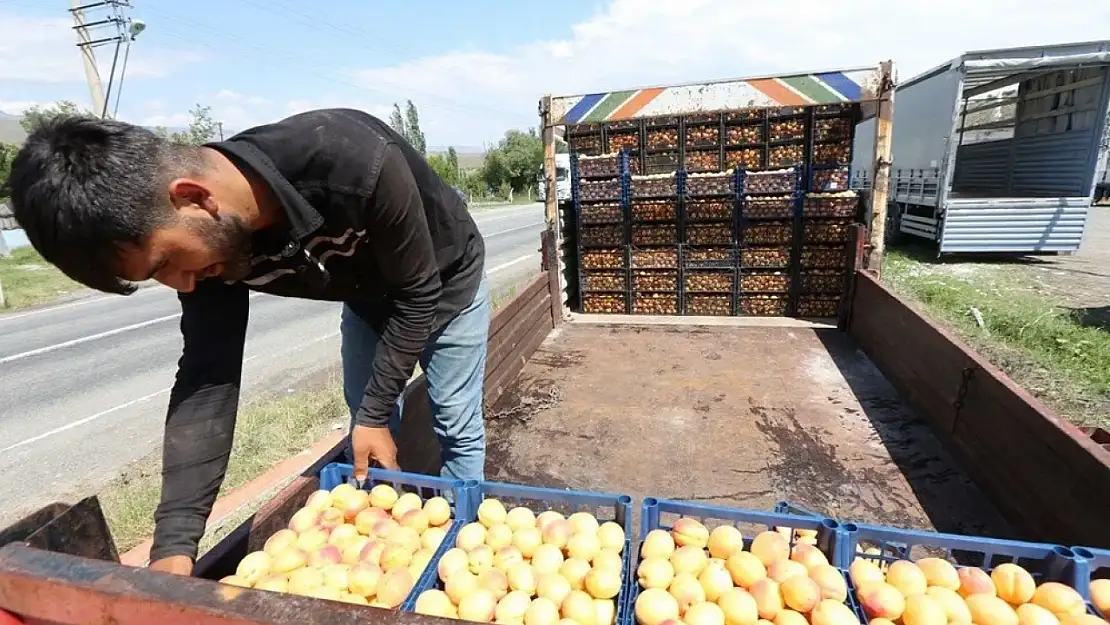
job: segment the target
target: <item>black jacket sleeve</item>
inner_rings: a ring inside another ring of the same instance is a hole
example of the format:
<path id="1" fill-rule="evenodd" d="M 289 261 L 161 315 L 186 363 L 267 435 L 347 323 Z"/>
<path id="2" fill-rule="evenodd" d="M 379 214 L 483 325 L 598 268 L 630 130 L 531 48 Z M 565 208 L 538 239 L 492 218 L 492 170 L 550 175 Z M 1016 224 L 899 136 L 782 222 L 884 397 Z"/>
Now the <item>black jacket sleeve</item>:
<path id="1" fill-rule="evenodd" d="M 243 285 L 207 280 L 199 283 L 193 292 L 178 294 L 182 306 L 181 329 L 184 345 L 170 399 L 164 437 L 161 501 L 155 514 L 156 527 L 150 557 L 155 560 L 174 555 L 186 555 L 195 559 L 200 541 L 227 468 L 233 440 L 238 404 L 249 304 L 249 290 Z"/>
<path id="2" fill-rule="evenodd" d="M 392 312 L 385 322 L 374 357 L 372 373 L 355 419 L 356 425 L 386 427 L 394 405 L 412 374 L 421 352 L 433 328 L 437 304 L 442 288 L 434 247 L 417 183 L 399 148 L 391 143 L 385 153 L 374 193 L 368 201 L 366 225 L 375 260 L 384 278 L 387 295 L 393 303 Z"/>

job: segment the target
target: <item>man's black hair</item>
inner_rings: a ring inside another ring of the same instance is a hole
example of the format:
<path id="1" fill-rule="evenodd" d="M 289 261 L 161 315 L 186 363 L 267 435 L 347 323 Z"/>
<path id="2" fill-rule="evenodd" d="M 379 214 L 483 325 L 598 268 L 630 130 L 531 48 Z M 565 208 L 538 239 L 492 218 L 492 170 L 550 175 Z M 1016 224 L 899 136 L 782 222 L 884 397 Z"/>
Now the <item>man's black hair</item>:
<path id="1" fill-rule="evenodd" d="M 60 116 L 45 122 L 31 132 L 13 161 L 8 184 L 14 216 L 36 250 L 69 277 L 89 287 L 109 293 L 130 294 L 136 286 L 119 278 L 119 254 L 124 245 L 139 245 L 157 229 L 175 218 L 166 186 L 174 176 L 194 175 L 205 166 L 203 156 L 196 147 L 175 145 L 144 128 L 115 120 L 76 116 Z"/>

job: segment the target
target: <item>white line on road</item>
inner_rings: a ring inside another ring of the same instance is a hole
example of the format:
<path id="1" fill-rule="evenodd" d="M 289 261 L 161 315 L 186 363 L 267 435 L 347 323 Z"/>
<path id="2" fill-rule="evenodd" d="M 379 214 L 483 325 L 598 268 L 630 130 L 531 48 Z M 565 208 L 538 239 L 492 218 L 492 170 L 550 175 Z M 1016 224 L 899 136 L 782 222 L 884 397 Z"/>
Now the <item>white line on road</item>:
<path id="1" fill-rule="evenodd" d="M 536 254 L 527 254 L 513 260 L 500 264 L 487 271 L 488 274 L 496 273 L 517 264 L 536 257 Z"/>
<path id="2" fill-rule="evenodd" d="M 24 358 L 38 355 L 100 339 L 105 338 L 129 331 L 149 326 L 181 317 L 182 313 L 168 315 L 121 327 L 51 345 L 8 356 L 0 359 L 0 365 Z M 262 295 L 261 293 L 251 293 L 248 298 L 252 298 Z"/>
<path id="3" fill-rule="evenodd" d="M 538 222 L 508 229 L 501 231 L 483 235 L 484 237 L 488 238 L 492 237 L 535 227 L 542 224 L 544 222 Z"/>
<path id="4" fill-rule="evenodd" d="M 122 296 L 116 295 L 104 295 L 85 298 L 77 301 L 48 307 L 23 313 L 8 315 L 0 315 L 0 323 L 13 320 L 57 311 L 99 302 L 115 298 L 116 300 Z M 157 290 L 155 285 L 148 287 L 143 287 L 129 297 L 136 297 L 148 292 L 153 292 Z"/>
<path id="5" fill-rule="evenodd" d="M 169 387 L 160 390 L 112 407 L 97 413 L 16 443 L 0 450 L 1 454 L 39 441 L 89 423 L 123 409 L 148 401 L 171 391 L 173 387 Z M 276 354 L 266 353 L 267 357 L 275 357 L 287 353 L 301 350 L 309 346 L 336 336 L 340 333 L 336 331 L 310 340 L 293 348 L 280 351 Z M 244 364 L 265 354 L 260 353 L 244 358 Z"/>

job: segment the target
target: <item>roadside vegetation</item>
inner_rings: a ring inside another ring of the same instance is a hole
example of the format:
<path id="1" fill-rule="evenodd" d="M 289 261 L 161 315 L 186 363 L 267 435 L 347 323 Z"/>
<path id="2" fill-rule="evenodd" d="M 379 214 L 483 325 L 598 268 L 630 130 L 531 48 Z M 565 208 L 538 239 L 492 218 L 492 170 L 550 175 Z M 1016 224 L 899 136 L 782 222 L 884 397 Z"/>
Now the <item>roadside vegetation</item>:
<path id="1" fill-rule="evenodd" d="M 83 289 L 82 285 L 68 278 L 31 248 L 26 247 L 13 250 L 10 257 L 0 257 L 0 286 L 3 290 L 3 304 L 0 308 L 0 314 L 11 311 L 44 303 Z"/>
<path id="2" fill-rule="evenodd" d="M 1059 294 L 1045 290 L 1030 268 L 1020 262 L 936 262 L 927 258 L 927 253 L 906 248 L 888 251 L 884 268 L 883 280 L 897 293 L 915 302 L 931 318 L 952 330 L 1027 390 L 1077 425 L 1110 427 L 1110 328 L 1087 311 L 1073 309 L 1063 305 Z"/>

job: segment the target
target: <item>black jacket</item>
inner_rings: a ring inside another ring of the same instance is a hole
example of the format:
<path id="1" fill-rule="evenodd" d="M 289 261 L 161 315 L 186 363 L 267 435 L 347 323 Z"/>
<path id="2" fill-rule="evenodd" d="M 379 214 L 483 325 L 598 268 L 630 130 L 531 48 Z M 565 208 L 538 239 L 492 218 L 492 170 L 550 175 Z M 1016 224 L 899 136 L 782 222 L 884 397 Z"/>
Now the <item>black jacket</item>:
<path id="1" fill-rule="evenodd" d="M 163 488 L 151 557 L 194 555 L 227 467 L 237 413 L 250 290 L 309 299 L 344 301 L 380 334 L 373 371 L 355 421 L 370 426 L 386 426 L 394 404 L 411 375 L 428 335 L 466 307 L 475 295 L 484 271 L 484 242 L 458 192 L 439 178 L 423 157 L 385 123 L 366 113 L 345 109 L 328 109 L 303 113 L 269 125 L 249 129 L 227 140 L 209 145 L 267 182 L 284 210 L 283 227 L 257 233 L 252 242 L 252 274 L 240 283 L 204 280 L 192 292 L 180 294 L 184 347 L 170 400 L 163 452 Z"/>

